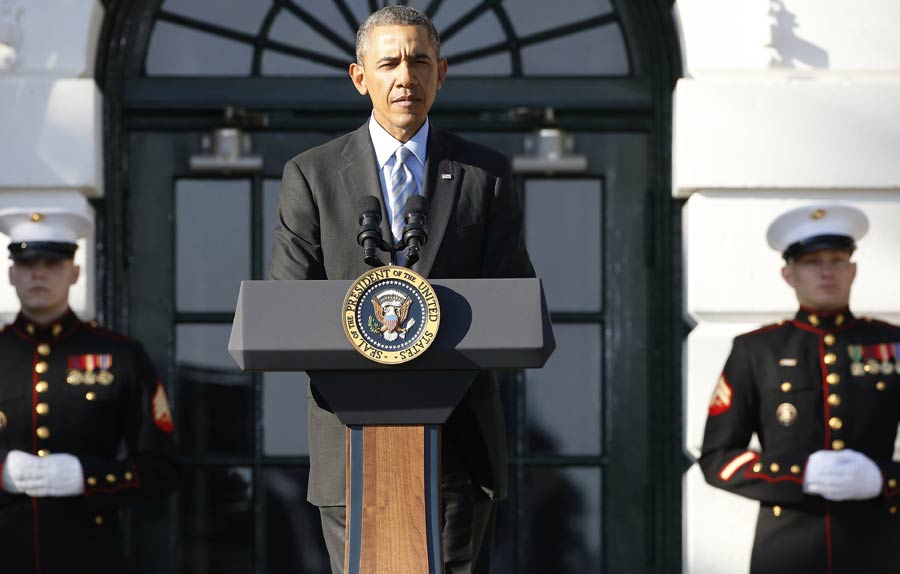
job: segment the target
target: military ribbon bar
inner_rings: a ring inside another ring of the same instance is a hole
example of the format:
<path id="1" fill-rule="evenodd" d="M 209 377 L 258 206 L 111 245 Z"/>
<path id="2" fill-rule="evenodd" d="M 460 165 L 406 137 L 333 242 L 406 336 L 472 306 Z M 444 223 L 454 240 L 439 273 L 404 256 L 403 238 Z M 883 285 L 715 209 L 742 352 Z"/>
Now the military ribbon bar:
<path id="1" fill-rule="evenodd" d="M 850 371 L 853 376 L 862 376 L 866 373 L 862 362 L 863 358 L 863 349 L 861 345 L 848 345 L 848 351 L 851 361 Z"/>
<path id="2" fill-rule="evenodd" d="M 100 369 L 107 370 L 112 367 L 112 356 L 109 354 L 105 354 L 101 355 L 96 355 L 96 363 Z"/>
<path id="3" fill-rule="evenodd" d="M 883 343 L 878 345 L 879 357 L 881 360 L 880 370 L 883 375 L 891 375 L 894 371 L 894 363 L 891 359 L 891 350 L 889 344 Z"/>
<path id="4" fill-rule="evenodd" d="M 112 366 L 112 354 L 86 354 L 80 355 L 68 356 L 67 361 L 69 370 L 75 369 L 83 371 L 91 372 L 98 369 L 109 370 Z"/>

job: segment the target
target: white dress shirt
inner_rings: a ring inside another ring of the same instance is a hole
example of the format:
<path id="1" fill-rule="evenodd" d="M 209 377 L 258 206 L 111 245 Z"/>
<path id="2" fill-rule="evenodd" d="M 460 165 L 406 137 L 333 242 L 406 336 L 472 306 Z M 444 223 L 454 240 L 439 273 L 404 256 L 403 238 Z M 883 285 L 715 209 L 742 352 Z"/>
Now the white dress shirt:
<path id="1" fill-rule="evenodd" d="M 421 196 L 423 191 L 426 156 L 429 127 L 429 122 L 427 118 L 424 124 L 410 140 L 403 144 L 387 132 L 375 119 L 374 115 L 370 117 L 369 126 L 370 135 L 374 148 L 379 171 L 382 194 L 382 198 L 389 222 L 393 220 L 394 214 L 392 210 L 389 186 L 390 175 L 396 159 L 395 153 L 401 145 L 405 145 L 412 153 L 406 163 L 416 182 L 418 192 Z M 405 262 L 405 250 L 401 255 Z"/>

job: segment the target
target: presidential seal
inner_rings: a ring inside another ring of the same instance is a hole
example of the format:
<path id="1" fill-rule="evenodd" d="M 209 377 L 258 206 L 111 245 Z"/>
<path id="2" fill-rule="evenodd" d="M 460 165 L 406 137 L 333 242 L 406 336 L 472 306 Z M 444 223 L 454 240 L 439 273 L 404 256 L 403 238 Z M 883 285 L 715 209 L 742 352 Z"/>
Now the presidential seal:
<path id="1" fill-rule="evenodd" d="M 416 358 L 428 348 L 435 339 L 440 321 L 440 308 L 434 289 L 421 275 L 407 268 L 395 266 L 386 266 L 373 269 L 360 276 L 351 286 L 345 297 L 343 307 L 343 328 L 352 346 L 360 353 L 372 361 L 384 364 L 400 364 Z"/>

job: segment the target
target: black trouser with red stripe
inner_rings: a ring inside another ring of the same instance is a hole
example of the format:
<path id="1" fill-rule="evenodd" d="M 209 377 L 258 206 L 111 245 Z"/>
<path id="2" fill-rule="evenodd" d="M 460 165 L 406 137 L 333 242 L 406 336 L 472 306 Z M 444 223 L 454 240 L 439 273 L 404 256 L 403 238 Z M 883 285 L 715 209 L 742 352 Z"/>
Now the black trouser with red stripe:
<path id="1" fill-rule="evenodd" d="M 0 511 L 0 571 L 18 574 L 92 574 L 129 572 L 123 561 L 117 511 L 98 514 L 95 509 L 89 509 L 84 497 L 32 499 L 23 495 L 4 494 Z"/>
<path id="2" fill-rule="evenodd" d="M 900 572 L 900 513 L 890 513 L 891 505 L 881 498 L 864 501 L 829 502 L 817 497 L 808 497 L 807 502 L 798 506 L 780 505 L 777 514 L 773 505 L 763 504 L 760 508 L 751 562 L 751 573 L 756 574 L 852 574 L 867 573 L 875 574 Z"/>

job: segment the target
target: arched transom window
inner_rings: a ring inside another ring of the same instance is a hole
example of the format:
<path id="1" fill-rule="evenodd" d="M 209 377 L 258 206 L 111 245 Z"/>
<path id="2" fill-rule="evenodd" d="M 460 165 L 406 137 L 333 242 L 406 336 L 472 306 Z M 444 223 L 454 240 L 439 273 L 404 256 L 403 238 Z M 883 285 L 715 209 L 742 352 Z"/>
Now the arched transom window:
<path id="1" fill-rule="evenodd" d="M 305 76 L 316 77 L 345 75 L 355 53 L 355 31 L 368 14 L 387 3 L 374 0 L 232 0 L 228 10 L 221 10 L 220 0 L 166 0 L 159 9 L 146 60 L 147 76 Z M 518 77 L 563 76 L 614 77 L 629 76 L 631 69 L 618 15 L 610 0 L 567 0 L 555 3 L 550 11 L 545 0 L 414 0 L 402 3 L 417 7 L 431 16 L 441 35 L 443 52 L 455 76 Z"/>

